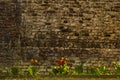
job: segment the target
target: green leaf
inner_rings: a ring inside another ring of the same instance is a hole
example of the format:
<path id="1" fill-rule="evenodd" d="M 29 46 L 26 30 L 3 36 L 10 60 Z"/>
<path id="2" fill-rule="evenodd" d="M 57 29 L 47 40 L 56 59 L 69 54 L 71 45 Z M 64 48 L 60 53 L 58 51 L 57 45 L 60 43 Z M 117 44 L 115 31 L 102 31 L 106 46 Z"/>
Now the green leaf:
<path id="1" fill-rule="evenodd" d="M 11 69 L 11 73 L 14 75 L 18 75 L 19 73 L 19 68 L 17 67 L 12 67 Z"/>
<path id="2" fill-rule="evenodd" d="M 83 73 L 83 65 L 81 64 L 77 66 L 76 66 L 74 70 L 77 71 L 75 72 L 79 74 Z"/>
<path id="3" fill-rule="evenodd" d="M 56 69 L 52 69 L 52 74 L 56 75 L 58 72 Z"/>
<path id="4" fill-rule="evenodd" d="M 28 69 L 29 74 L 32 76 L 34 76 L 36 73 L 37 72 L 36 67 L 31 67 L 31 65 Z"/>

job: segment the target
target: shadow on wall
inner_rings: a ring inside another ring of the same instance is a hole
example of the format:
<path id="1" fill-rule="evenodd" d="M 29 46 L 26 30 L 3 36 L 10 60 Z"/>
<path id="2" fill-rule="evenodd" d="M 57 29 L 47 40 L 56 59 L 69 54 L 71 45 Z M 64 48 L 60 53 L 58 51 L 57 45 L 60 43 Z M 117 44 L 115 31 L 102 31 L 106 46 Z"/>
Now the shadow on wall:
<path id="1" fill-rule="evenodd" d="M 0 62 L 7 63 L 7 65 L 11 64 L 12 63 L 13 55 L 9 54 L 10 52 L 8 48 L 9 43 L 11 42 L 11 47 L 15 47 L 16 45 L 16 39 L 18 39 L 19 35 L 19 29 L 21 21 L 20 10 L 21 12 L 20 7 L 20 5 L 17 1 L 19 0 L 2 0 L 2 1 L 0 0 Z"/>
<path id="2" fill-rule="evenodd" d="M 14 40 L 18 38 L 19 32 L 20 23 L 21 23 L 20 5 L 17 1 L 18 0 L 14 1 L 10 1 L 12 2 L 8 1 L 0 1 L 0 18 L 1 16 L 0 21 L 0 29 L 1 27 L 0 32 L 0 38 L 1 36 L 0 42 L 4 41 L 5 43 L 9 43 L 10 39 L 13 43 L 14 41 Z"/>

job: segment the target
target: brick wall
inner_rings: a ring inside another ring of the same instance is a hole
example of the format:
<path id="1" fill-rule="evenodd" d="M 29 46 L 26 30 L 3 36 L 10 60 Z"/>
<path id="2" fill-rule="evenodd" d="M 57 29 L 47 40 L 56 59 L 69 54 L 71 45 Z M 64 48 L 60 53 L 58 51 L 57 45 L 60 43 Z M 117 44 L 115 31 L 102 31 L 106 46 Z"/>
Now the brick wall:
<path id="1" fill-rule="evenodd" d="M 21 37 L 21 46 L 23 47 L 20 56 L 22 56 L 22 59 L 27 60 L 34 58 L 38 59 L 40 63 L 39 62 L 39 67 L 41 67 L 45 69 L 40 69 L 40 72 L 44 72 L 48 71 L 51 67 L 51 66 L 55 65 L 55 59 L 65 56 L 70 58 L 70 60 L 75 60 L 75 65 L 81 62 L 85 63 L 85 66 L 94 64 L 95 65 L 100 64 L 104 64 L 108 66 L 111 66 L 111 62 L 114 61 L 120 61 L 120 49 L 119 51 L 120 45 L 120 1 L 118 0 L 63 0 L 19 0 L 19 4 L 17 4 L 19 9 L 20 17 L 20 21 L 16 22 L 21 23 L 20 27 Z M 16 30 L 12 30 L 10 31 L 14 31 Z"/>
<path id="2" fill-rule="evenodd" d="M 13 59 L 12 50 L 9 50 L 8 47 L 9 43 L 11 43 L 11 47 L 15 47 L 15 41 L 18 37 L 19 31 L 19 26 L 21 22 L 20 18 L 20 14 L 19 11 L 20 13 L 19 5 L 17 5 L 18 3 L 14 0 L 0 0 L 0 64 L 1 68 L 3 67 L 4 69 L 4 66 L 9 66 L 7 67 L 11 66 L 12 62 L 13 64 Z"/>

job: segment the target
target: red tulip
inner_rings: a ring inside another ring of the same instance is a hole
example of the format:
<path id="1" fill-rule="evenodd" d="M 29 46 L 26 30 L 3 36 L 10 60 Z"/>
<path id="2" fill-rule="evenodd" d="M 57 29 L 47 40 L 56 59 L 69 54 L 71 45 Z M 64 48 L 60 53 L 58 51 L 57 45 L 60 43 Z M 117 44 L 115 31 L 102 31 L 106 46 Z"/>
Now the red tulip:
<path id="1" fill-rule="evenodd" d="M 70 68 L 72 67 L 72 64 L 69 64 Z"/>
<path id="2" fill-rule="evenodd" d="M 62 66 L 66 63 L 65 62 L 64 60 L 61 60 L 61 64 Z"/>

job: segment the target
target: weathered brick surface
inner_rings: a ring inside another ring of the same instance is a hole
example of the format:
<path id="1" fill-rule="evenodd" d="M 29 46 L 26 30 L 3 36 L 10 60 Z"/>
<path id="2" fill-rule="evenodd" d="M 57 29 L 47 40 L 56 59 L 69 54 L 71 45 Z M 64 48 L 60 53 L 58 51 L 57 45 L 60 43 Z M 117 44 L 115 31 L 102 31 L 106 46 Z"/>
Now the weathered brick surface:
<path id="1" fill-rule="evenodd" d="M 17 9 L 16 2 L 15 4 L 14 0 L 0 0 L 0 64 L 1 68 L 6 68 L 3 66 L 9 66 L 7 67 L 11 66 L 12 62 L 13 64 L 13 60 L 12 56 L 14 56 L 9 52 L 8 52 L 6 48 L 7 46 L 7 42 L 8 44 L 11 39 L 13 43 L 16 37 L 17 39 L 18 29 L 17 27 L 19 23 L 17 23 L 19 19 L 18 18 Z"/>
<path id="2" fill-rule="evenodd" d="M 7 31 L 13 36 L 12 32 L 19 32 L 20 30 L 21 36 L 21 46 L 23 47 L 19 56 L 22 56 L 23 61 L 24 60 L 29 60 L 33 58 L 34 58 L 38 59 L 40 63 L 39 65 L 41 66 L 45 66 L 43 70 L 43 68 L 39 71 L 48 71 L 51 67 L 51 66 L 55 65 L 55 59 L 59 58 L 63 56 L 69 57 L 72 62 L 76 65 L 80 62 L 86 63 L 83 65 L 85 66 L 89 65 L 104 64 L 110 66 L 112 61 L 120 61 L 120 53 L 119 55 L 120 49 L 120 1 L 118 0 L 18 0 L 18 3 L 14 0 L 5 0 L 8 2 L 3 4 L 5 5 L 0 5 L 0 11 L 2 11 L 0 14 L 0 26 L 0 36 L 6 36 L 7 32 Z M 17 26 L 18 28 L 19 26 L 19 31 L 18 30 Z M 2 1 L 0 2 L 4 2 L 6 1 Z M 16 9 L 15 4 L 17 7 Z M 13 37 L 10 38 L 13 39 Z"/>

